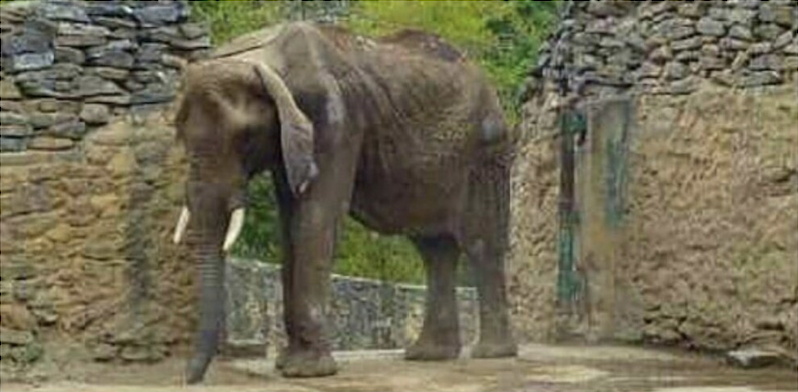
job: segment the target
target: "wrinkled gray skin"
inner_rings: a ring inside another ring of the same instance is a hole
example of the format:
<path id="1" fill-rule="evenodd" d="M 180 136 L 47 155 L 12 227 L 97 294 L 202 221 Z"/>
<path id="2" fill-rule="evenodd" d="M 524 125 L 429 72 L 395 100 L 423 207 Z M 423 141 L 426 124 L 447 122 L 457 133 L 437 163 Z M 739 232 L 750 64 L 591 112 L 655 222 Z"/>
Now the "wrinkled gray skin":
<path id="1" fill-rule="evenodd" d="M 417 341 L 405 351 L 407 360 L 443 360 L 458 357 L 461 348 L 455 293 L 455 272 L 459 254 L 465 253 L 475 273 L 480 304 L 480 330 L 473 357 L 512 357 L 518 352 L 509 326 L 504 271 L 507 232 L 511 142 L 495 92 L 480 71 L 439 38 L 420 32 L 406 31 L 371 41 L 337 28 L 304 23 L 291 23 L 248 34 L 219 49 L 212 59 L 187 66 L 183 97 L 176 121 L 179 139 L 185 146 L 190 162 L 186 201 L 190 214 L 186 241 L 200 269 L 200 319 L 194 355 L 188 366 L 187 382 L 199 383 L 216 351 L 223 323 L 223 243 L 232 211 L 244 206 L 246 185 L 255 174 L 271 170 L 279 204 L 285 258 L 282 271 L 288 344 L 276 362 L 284 376 L 306 377 L 331 375 L 338 372 L 325 331 L 333 250 L 343 216 L 349 213 L 368 227 L 381 233 L 406 235 L 413 241 L 424 260 L 429 288 L 422 331 Z"/>

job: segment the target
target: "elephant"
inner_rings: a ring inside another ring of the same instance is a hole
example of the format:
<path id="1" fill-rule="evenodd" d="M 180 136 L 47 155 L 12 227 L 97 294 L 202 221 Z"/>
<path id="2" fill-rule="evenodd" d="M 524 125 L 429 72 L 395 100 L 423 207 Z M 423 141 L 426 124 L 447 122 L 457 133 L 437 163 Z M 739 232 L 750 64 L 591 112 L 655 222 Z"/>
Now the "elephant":
<path id="1" fill-rule="evenodd" d="M 216 49 L 208 58 L 186 64 L 175 119 L 178 143 L 185 149 L 188 165 L 185 200 L 174 234 L 175 243 L 185 243 L 199 270 L 199 318 L 193 353 L 187 364 L 186 382 L 200 383 L 217 350 L 224 323 L 224 258 L 243 228 L 247 183 L 257 174 L 271 172 L 277 201 L 284 260 L 281 271 L 287 344 L 276 360 L 276 366 L 285 377 L 320 377 L 336 374 L 339 368 L 332 356 L 326 324 L 333 253 L 343 217 L 350 216 L 378 233 L 407 236 L 423 259 L 428 289 L 422 326 L 417 340 L 404 351 L 406 360 L 448 360 L 460 356 L 461 348 L 456 300 L 456 267 L 461 255 L 465 255 L 474 273 L 479 301 L 479 332 L 471 357 L 489 358 L 517 356 L 517 345 L 510 326 L 504 266 L 508 235 L 510 170 L 515 145 L 496 92 L 486 74 L 460 51 L 436 35 L 410 29 L 378 37 L 363 37 L 335 25 L 303 21 L 282 23 L 243 35 Z"/>

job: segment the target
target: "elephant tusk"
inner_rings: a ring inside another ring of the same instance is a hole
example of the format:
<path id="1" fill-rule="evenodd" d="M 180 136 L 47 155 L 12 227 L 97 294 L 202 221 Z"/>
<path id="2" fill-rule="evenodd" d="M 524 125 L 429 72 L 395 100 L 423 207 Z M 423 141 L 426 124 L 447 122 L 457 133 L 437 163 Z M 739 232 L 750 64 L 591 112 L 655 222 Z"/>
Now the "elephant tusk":
<path id="1" fill-rule="evenodd" d="M 232 212 L 230 221 L 223 245 L 223 249 L 226 253 L 229 249 L 235 242 L 240 234 L 243 227 L 244 221 L 245 212 L 244 208 L 238 208 Z"/>
<path id="2" fill-rule="evenodd" d="M 190 211 L 185 205 L 182 209 L 180 216 L 178 220 L 173 239 L 174 244 L 179 244 L 183 237 L 187 228 L 190 217 Z"/>

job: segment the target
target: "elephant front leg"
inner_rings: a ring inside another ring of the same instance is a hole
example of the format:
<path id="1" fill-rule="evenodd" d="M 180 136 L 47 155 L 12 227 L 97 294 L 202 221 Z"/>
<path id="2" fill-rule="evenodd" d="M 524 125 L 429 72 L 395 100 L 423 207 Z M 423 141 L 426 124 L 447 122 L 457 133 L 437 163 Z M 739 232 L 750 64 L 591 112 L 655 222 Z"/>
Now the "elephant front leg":
<path id="1" fill-rule="evenodd" d="M 459 325 L 455 286 L 456 268 L 460 251 L 454 239 L 447 237 L 435 237 L 433 238 L 418 238 L 413 240 L 424 261 L 427 277 L 427 294 L 425 315 L 421 332 L 416 342 L 405 350 L 405 358 L 409 360 L 443 360 L 457 358 L 460 352 L 461 346 L 459 335 Z"/>
<path id="2" fill-rule="evenodd" d="M 357 155 L 351 152 L 345 146 L 339 149 L 340 154 L 321 164 L 322 171 L 306 193 L 295 198 L 288 189 L 285 174 L 279 172 L 276 180 L 283 222 L 284 247 L 286 255 L 284 269 L 282 276 L 285 302 L 284 313 L 288 344 L 277 359 L 276 366 L 285 377 L 321 377 L 337 373 L 337 366 L 331 354 L 331 346 L 326 329 L 327 309 L 329 302 L 331 269 L 338 224 L 347 210 L 348 202 L 351 192 Z"/>
<path id="3" fill-rule="evenodd" d="M 325 211 L 315 203 L 299 206 L 292 233 L 292 256 L 285 268 L 283 276 L 285 296 L 287 300 L 284 315 L 288 338 L 288 346 L 278 359 L 276 365 L 285 377 L 317 377 L 331 375 L 337 373 L 337 366 L 331 355 L 331 346 L 327 335 L 326 326 L 327 307 L 329 302 L 330 278 L 335 231 L 333 219 L 324 219 Z"/>

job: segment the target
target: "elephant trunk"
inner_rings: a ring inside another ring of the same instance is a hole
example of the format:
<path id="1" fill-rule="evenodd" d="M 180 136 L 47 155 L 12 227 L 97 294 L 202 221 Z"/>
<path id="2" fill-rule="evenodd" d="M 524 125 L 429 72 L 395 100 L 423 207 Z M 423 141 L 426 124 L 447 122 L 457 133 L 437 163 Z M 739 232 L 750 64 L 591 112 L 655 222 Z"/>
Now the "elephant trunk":
<path id="1" fill-rule="evenodd" d="M 224 265 L 222 251 L 217 241 L 205 241 L 196 249 L 196 259 L 199 265 L 199 308 L 200 314 L 193 356 L 188 365 L 186 379 L 188 384 L 194 384 L 202 381 L 207 368 L 217 351 L 225 318 L 224 309 L 225 298 L 224 281 Z"/>
<path id="2" fill-rule="evenodd" d="M 192 384 L 201 382 L 210 363 L 217 351 L 225 319 L 224 254 L 233 244 L 240 233 L 244 218 L 244 208 L 237 208 L 226 220 L 223 212 L 215 213 L 201 212 L 197 224 L 197 235 L 191 236 L 190 245 L 193 250 L 193 257 L 199 268 L 199 320 L 193 356 L 189 362 L 186 377 L 187 383 Z M 178 223 L 175 236 L 177 240 L 182 226 L 187 225 L 181 213 L 181 219 Z M 190 213 L 185 213 L 187 221 Z"/>

